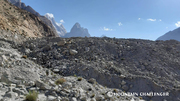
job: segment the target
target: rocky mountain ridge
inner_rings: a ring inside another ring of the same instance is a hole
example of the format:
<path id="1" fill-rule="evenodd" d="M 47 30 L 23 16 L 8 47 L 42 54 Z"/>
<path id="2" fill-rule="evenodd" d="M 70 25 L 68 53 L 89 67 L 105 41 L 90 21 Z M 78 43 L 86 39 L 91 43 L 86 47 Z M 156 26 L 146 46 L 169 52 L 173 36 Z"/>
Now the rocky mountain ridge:
<path id="1" fill-rule="evenodd" d="M 51 28 L 52 31 L 56 34 L 57 34 L 56 29 L 54 27 L 50 20 L 49 20 L 44 16 L 42 16 L 37 12 L 30 6 L 26 6 L 25 4 L 20 1 L 22 0 L 8 0 L 8 1 L 17 7 L 18 7 L 27 11 L 33 14 L 34 14 L 40 18 L 41 20 L 42 21 Z M 57 36 L 58 36 L 59 35 L 57 35 Z"/>
<path id="2" fill-rule="evenodd" d="M 15 34 L 21 35 L 26 38 L 30 37 L 34 37 L 57 36 L 51 29 L 50 27 L 49 27 L 41 21 L 38 17 L 33 14 L 30 13 L 15 6 L 11 4 L 5 0 L 1 0 L 0 3 L 1 3 L 0 8 L 0 28 L 4 30 L 9 31 L 15 35 L 17 35 Z M 20 39 L 21 41 L 21 38 Z"/>
<path id="3" fill-rule="evenodd" d="M 64 36 L 63 35 L 64 38 L 77 37 L 90 37 L 90 35 L 87 29 L 82 27 L 81 27 L 79 23 L 74 23 L 76 24 L 72 27 L 71 31 Z"/>
<path id="4" fill-rule="evenodd" d="M 49 19 L 55 28 L 57 32 L 60 37 L 65 36 L 65 34 L 68 32 L 66 30 L 62 24 L 58 24 L 57 21 L 56 23 L 53 16 L 49 16 L 51 15 L 48 13 L 44 16 Z"/>
<path id="5" fill-rule="evenodd" d="M 90 34 L 89 34 L 87 29 L 85 28 L 80 27 L 76 28 L 78 27 L 75 28 L 76 25 L 81 26 L 79 25 L 81 24 L 77 23 L 71 28 L 74 29 L 70 31 L 72 32 L 67 33 L 66 29 L 64 28 L 63 24 L 57 24 L 59 23 L 55 22 L 54 17 L 52 17 L 48 14 L 50 13 L 45 14 L 45 16 L 42 16 L 31 7 L 30 6 L 26 6 L 25 4 L 20 1 L 22 0 L 7 0 L 10 2 L 14 5 L 25 10 L 34 14 L 37 16 L 47 25 L 55 32 L 53 33 L 57 33 L 60 37 L 70 38 L 68 37 L 90 37 Z"/>
<path id="6" fill-rule="evenodd" d="M 168 40 L 169 40 L 173 39 L 179 41 L 180 41 L 180 28 L 178 28 L 172 31 L 170 31 L 156 39 L 159 40 L 165 40 L 163 41 Z"/>

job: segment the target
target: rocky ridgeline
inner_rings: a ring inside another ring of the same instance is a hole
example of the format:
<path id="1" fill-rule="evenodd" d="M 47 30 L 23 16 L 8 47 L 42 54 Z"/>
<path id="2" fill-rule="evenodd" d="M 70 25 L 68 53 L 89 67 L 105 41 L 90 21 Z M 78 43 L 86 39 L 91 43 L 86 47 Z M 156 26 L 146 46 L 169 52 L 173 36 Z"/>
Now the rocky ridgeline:
<path id="1" fill-rule="evenodd" d="M 177 28 L 173 30 L 166 33 L 158 38 L 156 39 L 159 40 L 165 40 L 163 41 L 167 40 L 171 40 L 171 39 L 175 40 L 180 41 L 179 36 L 180 38 L 179 32 L 180 34 L 180 28 Z"/>
<path id="2" fill-rule="evenodd" d="M 57 34 L 56 30 L 52 24 L 50 20 L 49 20 L 44 16 L 42 16 L 37 12 L 30 6 L 26 6 L 26 4 L 22 2 L 20 1 L 22 0 L 6 0 L 17 7 L 25 10 L 35 15 L 41 19 L 45 24 L 49 26 L 54 33 Z"/>
<path id="3" fill-rule="evenodd" d="M 66 35 L 61 37 L 65 38 L 76 37 L 90 37 L 90 35 L 88 31 L 88 29 L 81 27 L 82 26 L 78 23 L 74 23 L 76 24 L 72 27 L 70 32 L 65 34 Z"/>
<path id="4" fill-rule="evenodd" d="M 47 68 L 54 72 L 63 76 L 70 76 L 75 75 L 83 77 L 87 80 L 93 78 L 100 84 L 110 88 L 114 88 L 122 90 L 126 92 L 167 92 L 171 95 L 162 97 L 150 96 L 152 97 L 143 96 L 143 99 L 148 100 L 159 101 L 161 100 L 166 101 L 177 101 L 180 97 L 180 68 L 179 70 L 180 64 L 180 43 L 174 40 L 166 41 L 153 41 L 145 40 L 127 39 L 101 38 L 69 38 L 65 39 L 61 38 L 45 38 L 27 41 L 16 48 L 25 55 L 38 64 L 44 66 L 42 67 Z"/>
<path id="5" fill-rule="evenodd" d="M 57 68 L 45 68 L 45 65 L 35 63 L 41 60 L 37 57 L 31 57 L 28 55 L 32 53 L 34 49 L 38 49 L 38 47 L 33 42 L 30 47 L 32 48 L 25 47 L 23 48 L 21 44 L 17 44 L 16 45 L 14 41 L 8 41 L 7 39 L 3 38 L 4 39 L 0 39 L 0 101 L 24 101 L 27 97 L 27 95 L 31 92 L 38 92 L 37 97 L 37 101 L 118 101 L 129 100 L 134 99 L 132 100 L 138 101 L 140 98 L 132 96 L 121 96 L 123 97 L 109 95 L 109 92 L 116 93 L 120 93 L 124 92 L 120 89 L 114 88 L 110 88 L 100 85 L 94 78 L 86 79 L 85 79 L 79 75 L 71 75 L 67 76 L 61 75 L 59 73 L 59 69 Z M 76 55 L 79 53 L 75 50 L 71 50 L 69 51 L 71 55 Z M 35 41 L 45 41 L 49 40 L 49 42 L 51 38 L 49 39 L 39 39 Z M 63 46 L 63 44 L 61 40 L 59 43 L 53 42 L 57 45 Z M 60 40 L 62 39 L 52 39 L 52 41 Z M 28 43 L 25 45 L 29 45 L 29 41 L 28 41 L 24 43 Z M 45 45 L 47 50 L 49 50 L 47 45 Z M 45 43 L 47 42 L 43 43 L 41 44 L 47 44 Z M 67 44 L 64 40 L 62 41 L 66 43 Z M 23 49 L 20 48 L 21 46 Z"/>
<path id="6" fill-rule="evenodd" d="M 21 9 L 11 4 L 6 0 L 1 0 L 0 3 L 0 29 L 5 30 L 11 32 L 12 35 L 16 35 L 17 34 L 27 38 L 32 37 L 43 37 L 54 36 L 58 36 L 56 32 L 55 34 L 51 29 L 50 27 L 45 24 L 44 23 L 40 18 L 35 15 L 31 13 Z M 22 38 L 17 37 L 20 39 Z"/>
<path id="7" fill-rule="evenodd" d="M 54 18 L 53 14 L 51 14 L 47 13 L 46 15 L 45 13 L 45 16 L 52 24 L 55 28 L 57 32 L 60 37 L 64 36 L 67 32 L 62 23 L 61 24 L 56 22 Z"/>

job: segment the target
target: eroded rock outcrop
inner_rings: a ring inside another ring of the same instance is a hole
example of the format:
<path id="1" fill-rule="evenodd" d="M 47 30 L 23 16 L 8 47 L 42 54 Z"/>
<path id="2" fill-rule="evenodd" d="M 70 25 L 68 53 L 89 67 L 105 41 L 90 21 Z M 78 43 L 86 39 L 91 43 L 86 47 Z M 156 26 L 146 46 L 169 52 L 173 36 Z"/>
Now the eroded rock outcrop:
<path id="1" fill-rule="evenodd" d="M 39 18 L 33 14 L 30 13 L 15 6 L 11 4 L 5 0 L 1 0 L 0 3 L 1 3 L 0 8 L 0 28 L 4 30 L 12 32 L 12 34 L 19 34 L 25 37 L 34 37 L 57 36 L 57 34 L 52 31 L 50 27 L 45 24 Z"/>

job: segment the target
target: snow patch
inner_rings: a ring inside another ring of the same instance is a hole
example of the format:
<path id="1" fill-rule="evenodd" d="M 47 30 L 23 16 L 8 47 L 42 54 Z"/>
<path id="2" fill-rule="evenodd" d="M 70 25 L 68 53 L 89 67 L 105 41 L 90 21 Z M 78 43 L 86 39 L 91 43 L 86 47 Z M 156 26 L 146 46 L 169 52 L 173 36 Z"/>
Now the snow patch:
<path id="1" fill-rule="evenodd" d="M 46 13 L 45 16 L 50 18 L 54 18 L 54 15 L 51 13 Z"/>

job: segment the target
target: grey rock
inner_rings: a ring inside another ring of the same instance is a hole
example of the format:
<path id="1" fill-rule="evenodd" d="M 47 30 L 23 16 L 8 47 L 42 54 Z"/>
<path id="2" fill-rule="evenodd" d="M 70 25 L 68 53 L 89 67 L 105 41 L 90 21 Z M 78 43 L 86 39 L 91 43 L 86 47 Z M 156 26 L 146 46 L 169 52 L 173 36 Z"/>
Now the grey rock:
<path id="1" fill-rule="evenodd" d="M 48 96 L 48 101 L 57 101 L 57 98 L 53 96 Z"/>
<path id="2" fill-rule="evenodd" d="M 121 83 L 121 85 L 125 85 L 127 83 L 123 80 Z"/>
<path id="3" fill-rule="evenodd" d="M 32 51 L 29 49 L 25 49 L 25 53 L 28 54 Z"/>
<path id="4" fill-rule="evenodd" d="M 88 80 L 89 83 L 94 84 L 96 83 L 96 80 L 93 78 L 92 78 Z"/>
<path id="5" fill-rule="evenodd" d="M 96 97 L 96 101 L 103 101 L 104 100 L 104 96 L 102 95 L 97 95 Z"/>
<path id="6" fill-rule="evenodd" d="M 41 101 L 46 101 L 47 100 L 47 96 L 45 96 L 45 95 L 40 93 L 39 95 L 38 93 L 38 100 Z"/>
<path id="7" fill-rule="evenodd" d="M 37 87 L 32 87 L 28 90 L 31 91 L 38 91 L 40 89 Z"/>
<path id="8" fill-rule="evenodd" d="M 14 88 L 16 87 L 16 84 L 10 84 L 9 87 Z"/>
<path id="9" fill-rule="evenodd" d="M 60 41 L 56 44 L 59 46 L 64 46 L 66 43 L 66 41 L 64 40 Z"/>
<path id="10" fill-rule="evenodd" d="M 2 82 L 1 84 L 0 82 L 0 88 L 4 87 L 3 86 Z"/>
<path id="11" fill-rule="evenodd" d="M 76 55 L 78 52 L 76 50 L 70 49 L 70 54 L 72 55 Z"/>
<path id="12" fill-rule="evenodd" d="M 125 92 L 126 91 L 130 88 L 126 85 L 123 85 L 122 88 Z"/>
<path id="13" fill-rule="evenodd" d="M 64 82 L 62 85 L 63 88 L 71 88 L 72 87 L 72 83 L 68 82 Z"/>
<path id="14" fill-rule="evenodd" d="M 25 85 L 17 85 L 17 88 L 24 89 L 25 87 Z"/>
<path id="15" fill-rule="evenodd" d="M 29 82 L 28 83 L 29 86 L 34 86 L 35 84 L 35 82 L 33 81 L 31 81 Z"/>
<path id="16" fill-rule="evenodd" d="M 43 90 L 50 89 L 50 86 L 39 80 L 37 80 L 36 82 L 35 80 L 36 87 L 38 87 Z"/>
<path id="17" fill-rule="evenodd" d="M 59 69 L 53 69 L 53 72 L 58 73 L 59 71 Z"/>
<path id="18" fill-rule="evenodd" d="M 89 101 L 97 101 L 95 100 L 97 99 L 93 98 Z"/>
<path id="19" fill-rule="evenodd" d="M 56 87 L 56 86 L 55 82 L 50 79 L 49 81 L 49 85 L 55 87 Z"/>
<path id="20" fill-rule="evenodd" d="M 74 97 L 72 97 L 70 101 L 76 101 L 78 100 Z"/>
<path id="21" fill-rule="evenodd" d="M 80 100 L 83 101 L 87 101 L 87 97 L 85 95 L 81 95 Z"/>
<path id="22" fill-rule="evenodd" d="M 13 92 L 8 92 L 3 96 L 6 97 L 11 98 L 15 98 L 19 95 L 17 93 Z"/>
<path id="23" fill-rule="evenodd" d="M 11 82 L 10 77 L 10 73 L 9 75 L 7 71 L 5 71 L 1 76 L 1 80 L 0 81 L 3 82 L 10 83 Z"/>
<path id="24" fill-rule="evenodd" d="M 11 90 L 19 95 L 24 95 L 28 93 L 25 89 L 23 90 L 18 89 L 20 88 L 15 88 Z"/>
<path id="25" fill-rule="evenodd" d="M 69 99 L 65 97 L 64 97 L 60 100 L 65 101 L 69 101 Z"/>
<path id="26" fill-rule="evenodd" d="M 51 96 L 49 95 L 56 97 L 57 97 L 57 95 L 55 91 L 48 91 L 44 94 L 47 96 Z"/>
<path id="27" fill-rule="evenodd" d="M 85 51 L 88 52 L 89 52 L 90 48 L 89 47 L 85 47 Z"/>
<path id="28" fill-rule="evenodd" d="M 8 60 L 6 56 L 4 55 L 0 56 L 2 57 L 3 61 L 7 61 Z"/>

